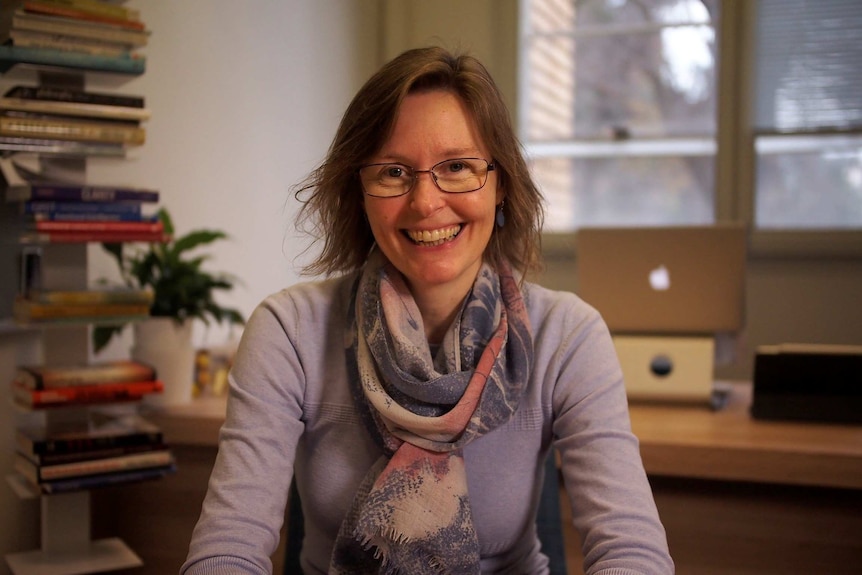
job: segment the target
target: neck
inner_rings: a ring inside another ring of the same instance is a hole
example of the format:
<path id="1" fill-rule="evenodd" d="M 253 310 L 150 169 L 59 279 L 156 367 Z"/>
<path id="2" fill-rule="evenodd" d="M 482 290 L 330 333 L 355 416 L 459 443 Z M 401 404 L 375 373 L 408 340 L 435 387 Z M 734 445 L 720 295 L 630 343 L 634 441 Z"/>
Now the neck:
<path id="1" fill-rule="evenodd" d="M 437 344 L 441 343 L 446 332 L 460 310 L 464 299 L 469 291 L 455 292 L 449 287 L 440 286 L 413 291 L 413 296 L 422 316 L 426 337 L 431 344 Z"/>

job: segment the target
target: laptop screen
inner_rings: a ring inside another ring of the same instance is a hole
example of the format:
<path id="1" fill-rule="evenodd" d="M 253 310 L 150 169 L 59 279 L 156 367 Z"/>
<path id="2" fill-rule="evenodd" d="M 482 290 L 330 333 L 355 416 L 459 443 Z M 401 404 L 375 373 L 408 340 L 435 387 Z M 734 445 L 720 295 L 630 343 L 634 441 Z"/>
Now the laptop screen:
<path id="1" fill-rule="evenodd" d="M 578 292 L 583 299 L 598 309 L 613 333 L 694 334 L 709 334 L 739 331 L 744 325 L 745 264 L 747 251 L 747 230 L 742 224 L 718 224 L 705 226 L 598 228 L 581 228 L 576 235 Z"/>

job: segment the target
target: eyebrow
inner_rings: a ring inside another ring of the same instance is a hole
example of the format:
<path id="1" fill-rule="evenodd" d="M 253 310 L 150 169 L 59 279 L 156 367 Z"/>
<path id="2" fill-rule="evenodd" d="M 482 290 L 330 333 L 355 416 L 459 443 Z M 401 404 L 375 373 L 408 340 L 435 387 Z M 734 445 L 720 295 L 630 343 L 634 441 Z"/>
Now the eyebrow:
<path id="1" fill-rule="evenodd" d="M 433 164 L 449 159 L 466 158 L 482 158 L 485 156 L 476 148 L 459 148 L 455 149 L 448 149 L 440 155 L 440 159 Z M 390 154 L 381 156 L 373 162 L 376 163 L 397 163 L 413 167 L 406 157 L 398 154 Z"/>

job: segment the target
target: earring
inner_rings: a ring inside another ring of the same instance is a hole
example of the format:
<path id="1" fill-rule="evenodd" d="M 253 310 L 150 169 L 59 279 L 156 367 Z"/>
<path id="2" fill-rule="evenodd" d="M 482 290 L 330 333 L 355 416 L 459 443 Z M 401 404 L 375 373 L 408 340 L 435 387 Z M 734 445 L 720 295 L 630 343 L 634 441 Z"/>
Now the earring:
<path id="1" fill-rule="evenodd" d="M 496 213 L 495 219 L 497 227 L 502 228 L 505 224 L 505 215 L 503 211 L 503 208 L 505 201 L 504 199 L 498 206 Z"/>

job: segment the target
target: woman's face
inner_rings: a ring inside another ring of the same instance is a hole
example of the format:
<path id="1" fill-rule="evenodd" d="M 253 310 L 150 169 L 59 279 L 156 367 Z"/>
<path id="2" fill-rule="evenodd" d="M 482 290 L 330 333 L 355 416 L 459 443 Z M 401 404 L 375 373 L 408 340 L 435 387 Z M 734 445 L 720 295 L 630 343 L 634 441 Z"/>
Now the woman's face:
<path id="1" fill-rule="evenodd" d="M 446 193 L 437 188 L 430 173 L 420 173 L 410 192 L 401 196 L 385 198 L 364 196 L 366 214 L 377 244 L 390 261 L 405 277 L 412 291 L 443 288 L 454 290 L 452 296 L 463 297 L 472 286 L 479 269 L 494 226 L 496 205 L 503 198 L 495 172 L 490 170 L 484 186 L 479 190 L 463 193 Z M 444 160 L 456 158 L 480 158 L 492 162 L 488 149 L 480 139 L 477 128 L 466 107 L 459 97 L 448 91 L 439 90 L 408 95 L 401 105 L 391 136 L 369 163 L 393 162 L 405 165 L 417 170 L 427 170 Z"/>

